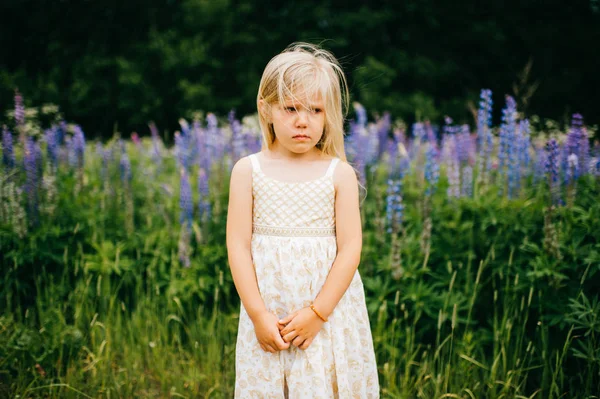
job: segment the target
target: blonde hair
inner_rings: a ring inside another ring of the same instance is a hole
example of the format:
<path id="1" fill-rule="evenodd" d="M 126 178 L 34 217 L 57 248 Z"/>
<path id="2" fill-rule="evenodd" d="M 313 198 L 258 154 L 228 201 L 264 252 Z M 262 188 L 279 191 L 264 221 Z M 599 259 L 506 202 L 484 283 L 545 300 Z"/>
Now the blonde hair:
<path id="1" fill-rule="evenodd" d="M 324 102 L 325 118 L 323 135 L 317 146 L 323 153 L 347 161 L 344 146 L 344 118 L 347 114 L 349 105 L 348 87 L 344 73 L 338 61 L 330 52 L 312 44 L 300 42 L 296 42 L 291 44 L 281 53 L 272 58 L 265 68 L 260 82 L 257 99 L 259 119 L 263 140 L 262 149 L 271 148 L 275 140 L 275 133 L 272 125 L 267 118 L 267 110 L 259 107 L 260 99 L 268 107 L 277 102 L 283 107 L 286 100 L 291 99 L 307 107 L 302 101 L 310 100 L 319 94 Z"/>

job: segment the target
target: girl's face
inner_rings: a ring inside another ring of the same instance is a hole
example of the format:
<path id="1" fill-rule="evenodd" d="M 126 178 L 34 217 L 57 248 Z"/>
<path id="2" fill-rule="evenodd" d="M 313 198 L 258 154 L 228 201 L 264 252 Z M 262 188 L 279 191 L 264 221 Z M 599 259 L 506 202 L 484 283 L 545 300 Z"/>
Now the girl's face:
<path id="1" fill-rule="evenodd" d="M 315 147 L 323 135 L 325 123 L 325 110 L 324 105 L 320 97 L 316 97 L 311 101 L 296 102 L 292 100 L 285 100 L 283 107 L 278 103 L 272 104 L 271 109 L 271 118 L 277 142 L 287 150 L 294 153 L 304 153 L 309 151 Z"/>

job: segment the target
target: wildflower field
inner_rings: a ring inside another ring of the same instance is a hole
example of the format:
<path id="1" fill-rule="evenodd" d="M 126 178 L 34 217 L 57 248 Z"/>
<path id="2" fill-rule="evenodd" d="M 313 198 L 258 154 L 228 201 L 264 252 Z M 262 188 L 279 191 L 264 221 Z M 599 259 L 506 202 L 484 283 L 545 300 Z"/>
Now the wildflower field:
<path id="1" fill-rule="evenodd" d="M 510 96 L 502 106 L 502 123 L 493 127 L 491 91 L 482 89 L 478 115 L 472 126 L 456 124 L 448 117 L 440 127 L 427 122 L 406 126 L 386 114 L 368 122 L 366 110 L 358 104 L 347 133 L 347 154 L 366 190 L 361 191 L 364 248 L 359 270 L 365 285 L 383 398 L 600 398 L 600 145 L 591 141 L 595 131 L 577 113 L 567 127 L 522 118 Z M 226 262 L 225 227 L 230 169 L 239 158 L 261 150 L 258 123 L 252 115 L 239 121 L 233 113 L 222 119 L 210 113 L 188 122 L 182 119 L 173 146 L 167 145 L 157 127 L 150 123 L 148 133 L 125 140 L 118 135 L 106 143 L 88 140 L 79 125 L 64 122 L 54 106 L 26 109 L 17 92 L 14 111 L 3 119 L 0 195 L 0 398 L 231 398 L 233 394 L 235 341 L 240 303 Z"/>

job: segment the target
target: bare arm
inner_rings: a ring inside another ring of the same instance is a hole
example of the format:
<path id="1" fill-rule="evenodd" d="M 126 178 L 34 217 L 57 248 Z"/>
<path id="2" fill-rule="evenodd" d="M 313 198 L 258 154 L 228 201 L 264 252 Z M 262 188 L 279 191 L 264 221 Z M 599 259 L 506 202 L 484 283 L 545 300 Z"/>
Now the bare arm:
<path id="1" fill-rule="evenodd" d="M 229 200 L 227 220 L 226 237 L 229 264 L 234 282 L 242 303 L 248 314 L 253 321 L 262 313 L 267 311 L 263 300 L 260 295 L 256 276 L 252 261 L 251 250 L 252 224 L 252 166 L 250 160 L 246 157 L 236 163 L 231 173 Z"/>
<path id="2" fill-rule="evenodd" d="M 337 244 L 337 255 L 327 278 L 320 292 L 314 301 L 315 308 L 326 318 L 331 314 L 351 283 L 360 261 L 362 246 L 362 231 L 359 206 L 358 184 L 355 172 L 350 165 L 341 161 L 334 174 L 334 183 L 336 187 L 335 216 Z"/>

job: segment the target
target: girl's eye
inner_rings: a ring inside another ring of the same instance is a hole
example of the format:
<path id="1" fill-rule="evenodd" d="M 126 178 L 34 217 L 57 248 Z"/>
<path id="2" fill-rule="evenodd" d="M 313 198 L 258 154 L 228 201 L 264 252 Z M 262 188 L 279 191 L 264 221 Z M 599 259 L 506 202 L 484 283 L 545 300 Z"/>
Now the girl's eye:
<path id="1" fill-rule="evenodd" d="M 313 108 L 315 109 L 311 109 L 311 112 L 315 113 L 319 113 L 323 111 L 322 110 L 321 108 Z"/>
<path id="2" fill-rule="evenodd" d="M 285 108 L 286 112 L 294 112 L 296 111 L 295 107 L 287 107 Z"/>

